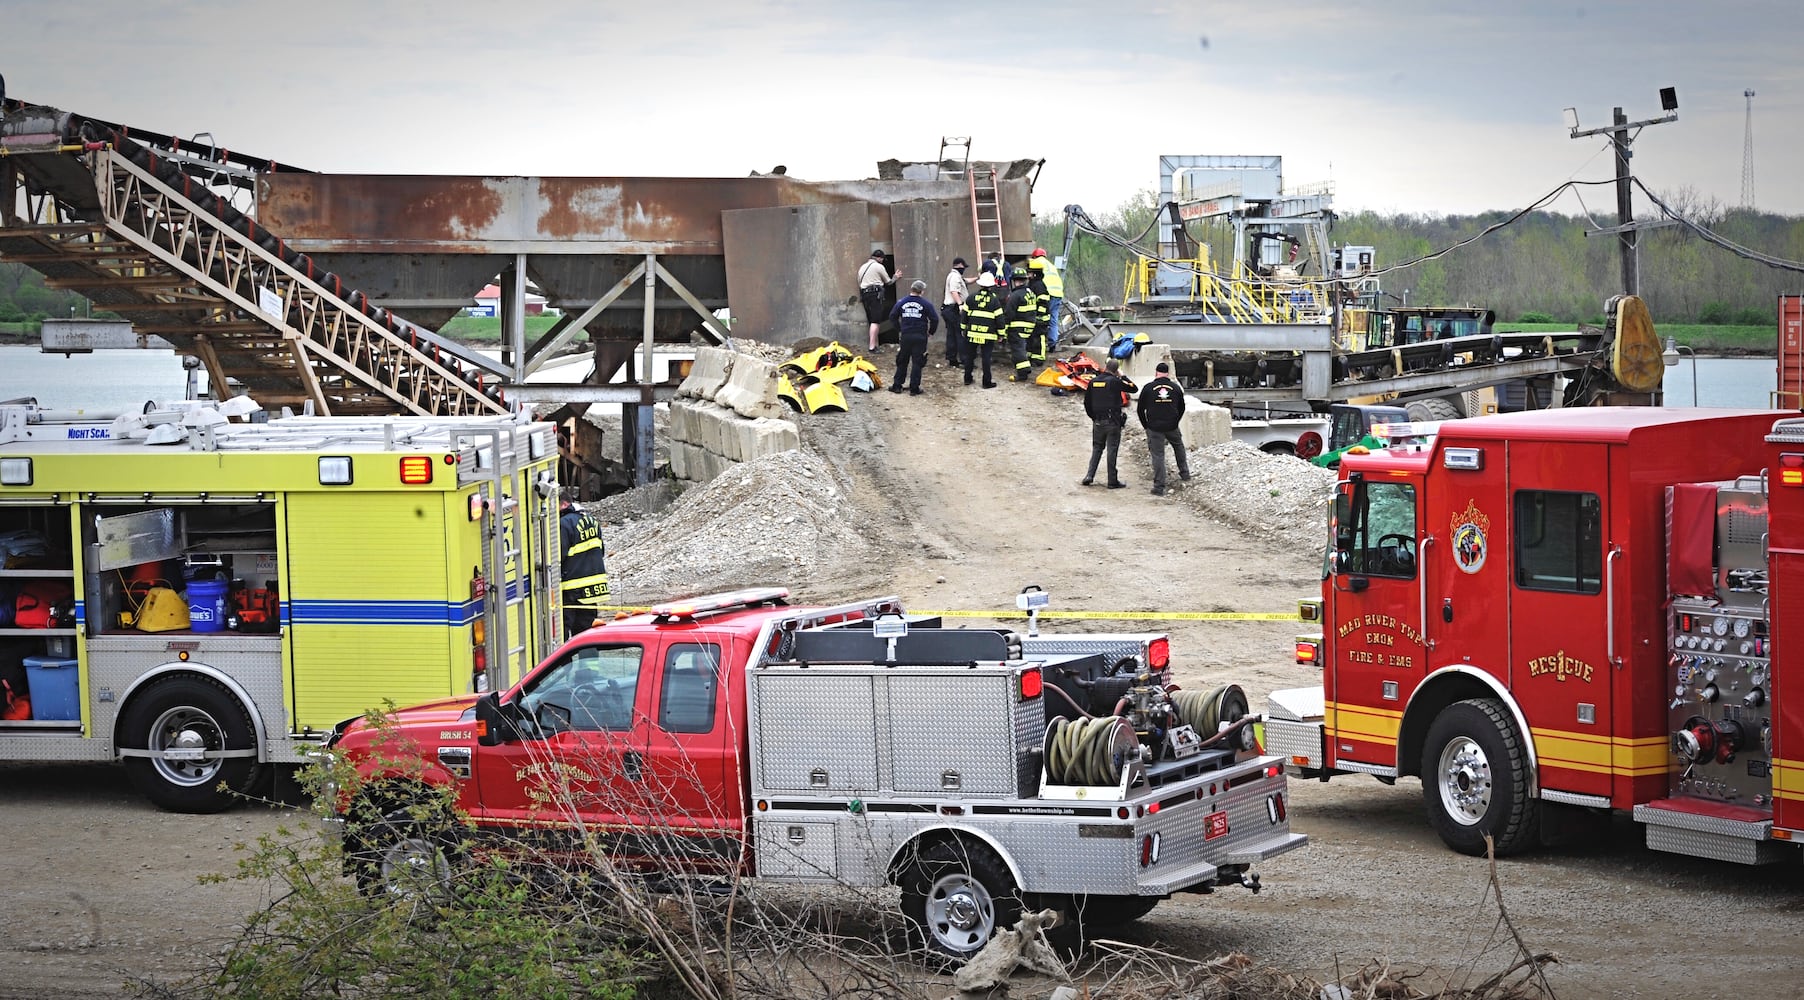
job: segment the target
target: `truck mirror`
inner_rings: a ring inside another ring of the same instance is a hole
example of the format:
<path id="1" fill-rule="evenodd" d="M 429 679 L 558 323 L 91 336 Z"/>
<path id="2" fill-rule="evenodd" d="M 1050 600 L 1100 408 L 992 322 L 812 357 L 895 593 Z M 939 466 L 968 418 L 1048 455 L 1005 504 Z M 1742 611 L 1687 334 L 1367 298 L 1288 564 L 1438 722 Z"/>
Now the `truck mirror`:
<path id="1" fill-rule="evenodd" d="M 1349 546 L 1343 546 L 1334 553 L 1333 559 L 1334 573 L 1339 574 L 1344 574 L 1350 571 L 1352 560 L 1352 554 Z"/>
<path id="2" fill-rule="evenodd" d="M 499 692 L 491 691 L 477 700 L 475 707 L 475 715 L 479 731 L 478 743 L 485 746 L 493 746 L 508 742 L 518 742 L 521 738 L 519 731 L 501 705 Z"/>
<path id="3" fill-rule="evenodd" d="M 1344 485 L 1336 493 L 1334 504 L 1335 516 L 1335 547 L 1340 555 L 1348 556 L 1354 546 L 1353 511 L 1351 489 Z M 1343 560 L 1336 559 L 1336 571 L 1342 571 L 1341 564 Z"/>

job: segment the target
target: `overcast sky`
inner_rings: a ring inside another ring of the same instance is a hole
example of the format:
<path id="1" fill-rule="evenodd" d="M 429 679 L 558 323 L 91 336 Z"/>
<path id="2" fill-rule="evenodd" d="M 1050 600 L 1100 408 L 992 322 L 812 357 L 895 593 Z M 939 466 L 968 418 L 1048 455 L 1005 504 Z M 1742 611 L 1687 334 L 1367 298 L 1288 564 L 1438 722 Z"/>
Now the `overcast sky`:
<path id="1" fill-rule="evenodd" d="M 0 65 L 9 95 L 173 135 L 211 132 L 221 145 L 323 172 L 738 176 L 784 163 L 796 177 L 821 180 L 872 176 L 880 158 L 932 160 L 943 135 L 970 135 L 978 158 L 1046 158 L 1034 205 L 1044 214 L 1073 201 L 1099 213 L 1156 184 L 1158 154 L 1282 154 L 1287 185 L 1334 180 L 1338 209 L 1435 214 L 1519 208 L 1566 180 L 1611 177 L 1606 137 L 1569 139 L 1561 109 L 1576 107 L 1582 128 L 1605 124 L 1618 104 L 1635 120 L 1660 116 L 1659 87 L 1678 87 L 1679 121 L 1645 129 L 1635 146 L 1634 171 L 1657 192 L 1690 191 L 1728 207 L 1741 203 L 1745 91 L 1753 88 L 1756 207 L 1804 215 L 1798 165 L 1804 158 L 1804 4 L 1796 0 L 1587 0 L 1581 3 L 1402 0 L 1252 4 L 1189 0 L 1012 0 L 1005 2 L 754 0 L 434 0 L 0 0 Z M 1600 187 L 1584 195 L 1594 210 L 1613 212 L 1612 195 Z M 1569 194 L 1554 209 L 1581 211 Z"/>

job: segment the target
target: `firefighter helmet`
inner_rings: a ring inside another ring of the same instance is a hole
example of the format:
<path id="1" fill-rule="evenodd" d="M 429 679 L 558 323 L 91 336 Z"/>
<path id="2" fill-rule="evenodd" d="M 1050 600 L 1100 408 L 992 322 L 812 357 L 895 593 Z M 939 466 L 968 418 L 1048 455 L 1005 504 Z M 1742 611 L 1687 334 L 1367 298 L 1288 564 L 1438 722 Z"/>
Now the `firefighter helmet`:
<path id="1" fill-rule="evenodd" d="M 1030 256 L 1033 258 L 1043 258 L 1047 256 L 1046 251 L 1042 248 L 1036 248 L 1032 252 Z"/>
<path id="2" fill-rule="evenodd" d="M 1030 277 L 1029 273 L 1025 267 L 1016 266 L 1011 273 L 1011 280 L 1018 281 L 1022 281 L 1026 280 Z"/>

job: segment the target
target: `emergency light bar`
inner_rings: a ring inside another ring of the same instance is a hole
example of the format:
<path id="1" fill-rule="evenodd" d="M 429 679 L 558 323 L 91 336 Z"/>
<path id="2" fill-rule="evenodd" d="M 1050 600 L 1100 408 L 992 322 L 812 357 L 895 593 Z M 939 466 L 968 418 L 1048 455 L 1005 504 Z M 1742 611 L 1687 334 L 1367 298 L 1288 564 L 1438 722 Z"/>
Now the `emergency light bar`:
<path id="1" fill-rule="evenodd" d="M 696 597 L 691 599 L 654 605 L 650 610 L 651 615 L 660 618 L 685 619 L 702 614 L 723 610 L 769 603 L 786 603 L 790 593 L 788 588 L 753 588 Z"/>
<path id="2" fill-rule="evenodd" d="M 1373 436 L 1393 441 L 1412 438 L 1429 438 L 1438 433 L 1441 422 L 1433 421 L 1430 422 L 1410 422 L 1374 424 L 1371 429 Z"/>

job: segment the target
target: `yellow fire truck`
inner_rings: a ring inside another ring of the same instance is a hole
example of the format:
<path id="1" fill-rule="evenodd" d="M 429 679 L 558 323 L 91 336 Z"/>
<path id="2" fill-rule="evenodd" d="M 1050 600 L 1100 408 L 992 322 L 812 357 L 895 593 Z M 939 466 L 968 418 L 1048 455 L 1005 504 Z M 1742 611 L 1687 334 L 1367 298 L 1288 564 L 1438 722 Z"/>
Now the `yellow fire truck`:
<path id="1" fill-rule="evenodd" d="M 506 418 L 262 418 L 243 396 L 218 408 L 193 404 L 105 421 L 41 410 L 27 401 L 0 405 L 0 675 L 24 679 L 24 696 L 0 723 L 0 761 L 123 760 L 137 786 L 161 808 L 191 812 L 223 810 L 278 765 L 296 763 L 342 719 L 376 707 L 508 687 L 561 642 L 556 440 L 553 425 Z"/>

